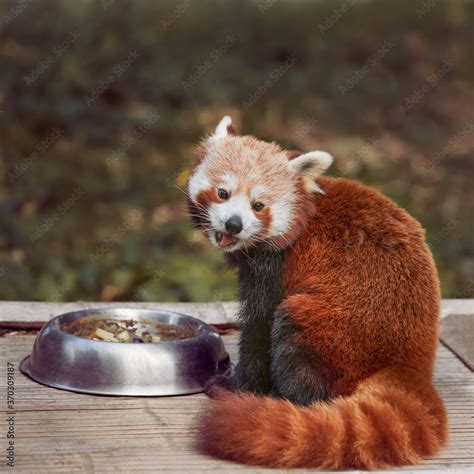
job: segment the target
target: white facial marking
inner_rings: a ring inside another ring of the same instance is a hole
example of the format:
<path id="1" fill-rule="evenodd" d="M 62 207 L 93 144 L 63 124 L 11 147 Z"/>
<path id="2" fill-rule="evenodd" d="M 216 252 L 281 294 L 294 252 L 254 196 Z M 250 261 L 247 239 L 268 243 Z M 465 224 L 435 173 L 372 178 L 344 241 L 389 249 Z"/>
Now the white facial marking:
<path id="1" fill-rule="evenodd" d="M 189 182 L 188 191 L 189 196 L 192 201 L 196 202 L 198 194 L 202 191 L 209 188 L 211 185 L 209 178 L 207 174 L 207 166 L 205 160 L 199 164 L 194 173 L 191 177 Z"/>
<path id="2" fill-rule="evenodd" d="M 251 190 L 250 197 L 251 201 L 256 201 L 260 198 L 268 191 L 266 187 L 262 185 L 257 185 Z"/>
<path id="3" fill-rule="evenodd" d="M 237 189 L 238 185 L 238 180 L 236 176 L 230 174 L 226 174 L 221 177 L 220 182 L 220 184 L 216 187 L 224 189 L 232 194 Z"/>
<path id="4" fill-rule="evenodd" d="M 293 204 L 290 196 L 288 200 L 284 200 L 273 203 L 271 207 L 271 213 L 272 219 L 270 233 L 270 237 L 276 237 L 285 234 L 289 229 L 293 216 Z"/>

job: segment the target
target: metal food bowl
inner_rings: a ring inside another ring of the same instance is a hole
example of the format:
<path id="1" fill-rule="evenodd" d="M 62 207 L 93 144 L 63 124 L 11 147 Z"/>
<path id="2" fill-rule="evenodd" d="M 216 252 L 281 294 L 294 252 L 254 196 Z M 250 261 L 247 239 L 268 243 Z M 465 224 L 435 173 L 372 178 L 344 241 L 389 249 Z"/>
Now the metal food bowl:
<path id="1" fill-rule="evenodd" d="M 138 396 L 160 396 L 196 393 L 201 392 L 206 381 L 215 374 L 228 372 L 231 363 L 219 334 L 209 326 L 198 319 L 183 314 L 167 311 L 125 308 L 91 309 L 65 313 L 54 318 L 45 325 L 37 336 L 31 354 L 22 361 L 20 370 L 34 380 L 50 387 L 89 394 Z M 99 341 L 76 336 L 61 329 L 90 315 L 99 315 L 105 319 L 154 321 L 176 325 L 192 329 L 192 338 L 155 343 L 137 344 Z"/>

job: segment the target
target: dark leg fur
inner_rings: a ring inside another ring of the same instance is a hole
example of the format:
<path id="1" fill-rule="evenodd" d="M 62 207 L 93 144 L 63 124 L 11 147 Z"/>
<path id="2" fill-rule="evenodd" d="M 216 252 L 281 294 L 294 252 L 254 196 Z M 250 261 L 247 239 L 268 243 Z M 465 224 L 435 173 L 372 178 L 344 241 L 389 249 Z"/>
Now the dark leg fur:
<path id="1" fill-rule="evenodd" d="M 252 324 L 248 323 L 244 323 L 241 328 L 239 347 L 239 361 L 236 366 L 235 373 L 239 389 L 260 394 L 267 394 L 271 389 L 270 358 L 270 321 L 263 323 L 258 323 Z"/>
<path id="2" fill-rule="evenodd" d="M 235 370 L 239 388 L 261 394 L 269 394 L 272 388 L 270 365 L 271 328 L 272 326 L 273 314 L 282 297 L 281 284 L 280 280 L 285 256 L 284 252 L 279 253 L 260 249 L 254 249 L 248 258 L 243 259 L 239 265 L 239 282 L 241 305 L 239 317 L 241 322 L 240 359 Z"/>
<path id="3" fill-rule="evenodd" d="M 235 370 L 235 382 L 238 389 L 250 391 L 260 394 L 269 394 L 272 388 L 270 368 L 270 336 L 274 311 L 282 297 L 280 279 L 286 252 L 275 252 L 259 248 L 254 248 L 244 252 L 236 252 L 226 256 L 230 265 L 239 267 L 239 284 L 241 308 L 239 314 L 241 325 L 241 333 L 239 346 L 240 358 Z"/>
<path id="4" fill-rule="evenodd" d="M 241 327 L 241 331 L 239 345 L 239 360 L 232 375 L 218 375 L 209 380 L 206 384 L 205 388 L 205 392 L 210 398 L 214 398 L 219 388 L 234 391 L 238 390 L 249 391 L 259 394 L 268 394 L 271 389 L 270 358 L 270 329 L 269 324 L 260 324 L 262 323 L 250 324 L 244 322 Z"/>
<path id="5" fill-rule="evenodd" d="M 327 400 L 329 396 L 329 385 L 318 369 L 318 358 L 299 343 L 295 343 L 295 337 L 298 333 L 298 329 L 285 312 L 278 308 L 274 316 L 271 337 L 271 373 L 273 385 L 275 395 L 285 398 L 297 404 L 306 405 L 318 400 Z"/>
<path id="6" fill-rule="evenodd" d="M 323 376 L 317 356 L 295 341 L 298 329 L 287 314 L 277 308 L 282 298 L 280 278 L 285 257 L 284 253 L 267 252 L 257 249 L 248 257 L 233 255 L 229 263 L 239 266 L 239 275 L 241 306 L 240 312 L 241 332 L 239 348 L 240 358 L 235 370 L 234 377 L 216 377 L 209 383 L 206 392 L 212 397 L 216 392 L 216 388 L 222 387 L 228 390 L 242 390 L 264 395 L 270 395 L 285 398 L 297 404 L 306 405 L 318 400 L 327 400 L 329 396 L 329 385 Z"/>

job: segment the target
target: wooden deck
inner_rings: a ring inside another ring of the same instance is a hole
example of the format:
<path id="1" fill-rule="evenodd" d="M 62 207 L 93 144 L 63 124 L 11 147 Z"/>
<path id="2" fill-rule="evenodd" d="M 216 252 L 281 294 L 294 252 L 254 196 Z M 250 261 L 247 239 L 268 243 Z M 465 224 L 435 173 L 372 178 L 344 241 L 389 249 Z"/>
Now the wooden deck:
<path id="1" fill-rule="evenodd" d="M 199 412 L 205 408 L 207 398 L 203 395 L 143 398 L 90 396 L 52 389 L 33 382 L 19 372 L 19 361 L 29 353 L 35 337 L 33 333 L 25 334 L 25 328 L 38 326 L 38 321 L 45 321 L 61 312 L 84 307 L 84 303 L 70 304 L 2 302 L 0 306 L 0 325 L 11 331 L 0 338 L 1 375 L 0 380 L 5 394 L 7 362 L 15 365 L 15 472 L 81 472 L 144 471 L 205 472 L 209 471 L 234 472 L 244 470 L 257 473 L 267 471 L 215 460 L 199 454 L 193 448 L 194 431 L 193 424 Z M 469 365 L 473 335 L 468 333 L 474 320 L 474 300 L 444 302 L 443 313 L 447 344 L 440 344 L 436 366 L 435 383 L 447 406 L 450 426 L 450 440 L 446 449 L 437 457 L 408 469 L 413 471 L 474 472 L 474 375 Z M 216 303 L 205 305 L 166 305 L 158 304 L 136 304 L 132 306 L 176 309 L 221 326 L 226 347 L 235 363 L 237 355 L 237 330 L 233 328 L 236 304 L 232 303 Z M 2 461 L 0 472 L 6 472 L 5 457 L 7 425 L 6 421 L 11 412 L 3 395 L 0 409 L 2 413 Z M 462 328 L 456 323 L 458 315 L 464 315 L 459 320 Z M 101 305 L 88 303 L 86 307 L 96 307 Z"/>

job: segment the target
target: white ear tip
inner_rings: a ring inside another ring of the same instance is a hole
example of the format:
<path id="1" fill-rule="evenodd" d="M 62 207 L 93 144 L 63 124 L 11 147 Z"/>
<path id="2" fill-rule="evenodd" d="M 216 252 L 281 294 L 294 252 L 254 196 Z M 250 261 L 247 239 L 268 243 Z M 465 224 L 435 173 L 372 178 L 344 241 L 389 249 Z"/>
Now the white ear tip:
<path id="1" fill-rule="evenodd" d="M 227 115 L 222 118 L 217 127 L 212 137 L 214 139 L 218 139 L 226 137 L 228 134 L 228 127 L 232 124 L 232 120 L 230 116 Z"/>
<path id="2" fill-rule="evenodd" d="M 289 161 L 290 168 L 296 173 L 305 176 L 308 180 L 313 180 L 325 172 L 333 162 L 333 158 L 329 153 L 322 151 L 316 151 L 318 150 L 309 152 Z"/>
<path id="3" fill-rule="evenodd" d="M 333 156 L 327 152 L 321 151 L 315 151 L 311 153 L 315 156 L 316 156 L 329 167 L 332 164 L 333 160 Z"/>
<path id="4" fill-rule="evenodd" d="M 224 116 L 221 120 L 221 123 L 225 123 L 226 126 L 228 126 L 232 124 L 232 118 L 228 115 Z"/>

